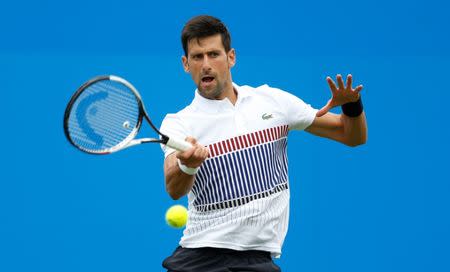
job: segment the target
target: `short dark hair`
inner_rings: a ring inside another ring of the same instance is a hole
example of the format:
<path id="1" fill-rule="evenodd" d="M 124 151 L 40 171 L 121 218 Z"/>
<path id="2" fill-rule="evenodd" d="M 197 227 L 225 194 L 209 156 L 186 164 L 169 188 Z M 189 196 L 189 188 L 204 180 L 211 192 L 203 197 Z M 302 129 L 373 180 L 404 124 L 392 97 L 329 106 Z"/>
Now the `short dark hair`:
<path id="1" fill-rule="evenodd" d="M 227 28 L 220 19 L 207 15 L 201 15 L 191 18 L 185 25 L 182 31 L 181 38 L 183 49 L 186 57 L 188 53 L 188 44 L 191 40 L 203 38 L 215 35 L 220 34 L 222 39 L 222 43 L 226 52 L 228 52 L 231 48 L 231 38 Z"/>

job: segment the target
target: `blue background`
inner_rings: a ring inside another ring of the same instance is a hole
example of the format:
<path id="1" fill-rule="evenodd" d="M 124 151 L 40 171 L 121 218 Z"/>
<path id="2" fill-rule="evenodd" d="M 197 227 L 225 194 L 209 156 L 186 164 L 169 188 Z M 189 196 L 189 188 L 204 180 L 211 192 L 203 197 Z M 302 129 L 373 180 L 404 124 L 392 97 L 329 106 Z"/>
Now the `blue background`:
<path id="1" fill-rule="evenodd" d="M 449 100 L 450 32 L 449 5 L 443 1 L 249 1 L 79 1 L 15 1 L 3 2 L 0 11 L 0 112 L 1 116 L 0 213 L 0 271 L 162 271 L 160 263 L 176 246 L 183 231 L 167 227 L 164 220 L 165 209 L 174 204 L 186 204 L 186 198 L 173 202 L 165 192 L 162 168 L 164 156 L 157 145 L 138 146 L 109 156 L 92 156 L 77 151 L 66 142 L 62 128 L 63 111 L 71 95 L 81 83 L 98 74 L 116 74 L 128 79 L 140 90 L 150 115 L 158 125 L 166 113 L 178 111 L 192 99 L 194 86 L 189 76 L 183 72 L 180 59 L 182 52 L 179 37 L 182 26 L 191 16 L 207 13 L 221 18 L 229 27 L 237 54 L 237 66 L 232 70 L 234 82 L 256 86 L 264 83 L 290 91 L 318 109 L 325 104 L 330 95 L 325 79 L 327 75 L 353 73 L 356 84 L 364 84 L 363 96 L 369 127 L 369 139 L 365 146 L 351 148 L 301 132 L 291 132 L 289 140 L 291 192 L 291 220 L 282 258 L 276 261 L 285 271 L 450 271 L 450 206 L 448 122 L 446 106 Z"/>

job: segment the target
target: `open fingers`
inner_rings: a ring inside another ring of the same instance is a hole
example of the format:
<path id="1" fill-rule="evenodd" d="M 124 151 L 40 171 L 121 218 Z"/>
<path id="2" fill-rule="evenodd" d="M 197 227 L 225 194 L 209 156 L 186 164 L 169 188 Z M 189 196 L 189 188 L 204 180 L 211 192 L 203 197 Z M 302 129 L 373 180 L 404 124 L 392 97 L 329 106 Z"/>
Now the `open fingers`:
<path id="1" fill-rule="evenodd" d="M 344 84 L 344 82 L 341 74 L 338 74 L 337 76 L 337 80 L 340 91 L 341 90 L 345 89 Z"/>
<path id="2" fill-rule="evenodd" d="M 329 86 L 332 92 L 333 93 L 337 92 L 337 88 L 335 83 L 331 77 L 327 77 L 326 79 Z"/>
<path id="3" fill-rule="evenodd" d="M 327 104 L 323 107 L 316 113 L 316 117 L 320 117 L 324 115 L 332 108 L 331 104 L 331 100 L 329 100 Z"/>
<path id="4" fill-rule="evenodd" d="M 358 93 L 363 89 L 363 85 L 359 85 L 355 88 L 354 92 L 356 93 Z"/>
<path id="5" fill-rule="evenodd" d="M 352 75 L 350 74 L 347 75 L 346 85 L 346 89 L 351 90 L 352 84 Z"/>

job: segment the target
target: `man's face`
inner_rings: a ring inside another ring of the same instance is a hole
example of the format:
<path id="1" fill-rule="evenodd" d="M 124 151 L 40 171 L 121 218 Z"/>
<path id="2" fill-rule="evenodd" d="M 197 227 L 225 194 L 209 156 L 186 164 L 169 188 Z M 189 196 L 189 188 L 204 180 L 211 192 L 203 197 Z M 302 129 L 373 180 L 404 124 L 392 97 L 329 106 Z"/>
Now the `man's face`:
<path id="1" fill-rule="evenodd" d="M 234 66 L 235 62 L 235 52 L 233 48 L 228 52 L 226 52 L 222 44 L 222 39 L 220 34 L 199 39 L 193 39 L 188 42 L 188 55 L 182 57 L 183 66 L 185 71 L 190 73 L 193 80 L 202 96 L 211 99 L 223 99 L 225 96 L 224 91 L 231 87 L 231 77 L 230 68 Z"/>

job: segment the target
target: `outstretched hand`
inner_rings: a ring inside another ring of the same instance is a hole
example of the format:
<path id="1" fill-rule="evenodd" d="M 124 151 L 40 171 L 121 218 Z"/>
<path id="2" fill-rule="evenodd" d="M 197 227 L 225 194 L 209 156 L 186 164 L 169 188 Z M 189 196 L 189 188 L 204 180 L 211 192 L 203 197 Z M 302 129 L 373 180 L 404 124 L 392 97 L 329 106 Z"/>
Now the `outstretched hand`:
<path id="1" fill-rule="evenodd" d="M 332 96 L 325 106 L 320 109 L 316 114 L 317 117 L 323 116 L 331 109 L 337 106 L 340 106 L 346 103 L 354 102 L 358 100 L 360 95 L 359 94 L 363 87 L 362 85 L 358 85 L 354 90 L 352 87 L 352 74 L 347 75 L 347 80 L 345 85 L 342 77 L 339 73 L 336 78 L 337 78 L 338 85 L 337 87 L 335 83 L 331 77 L 327 77 L 327 81 L 332 92 Z"/>

